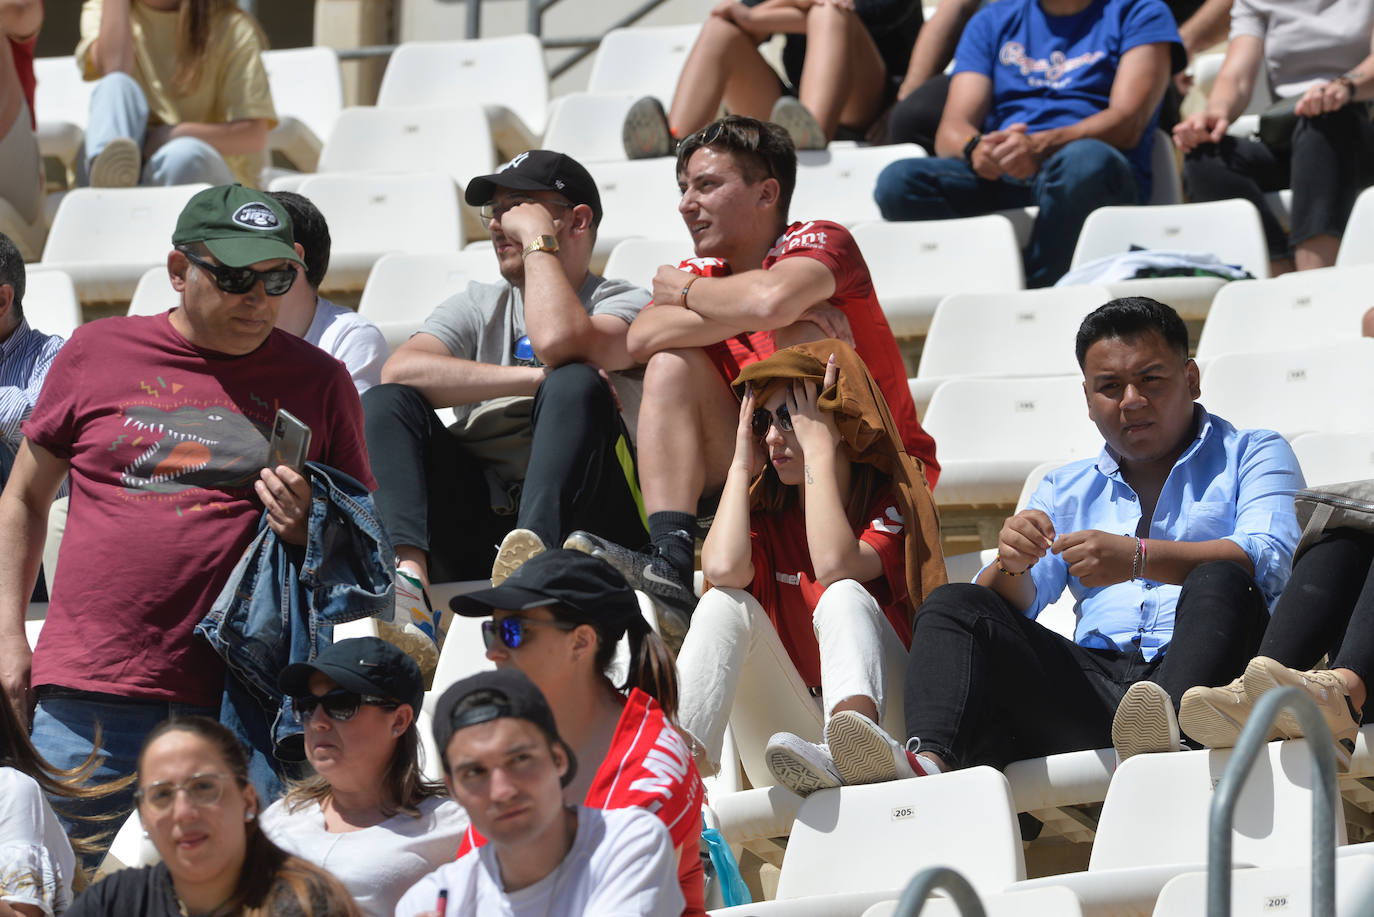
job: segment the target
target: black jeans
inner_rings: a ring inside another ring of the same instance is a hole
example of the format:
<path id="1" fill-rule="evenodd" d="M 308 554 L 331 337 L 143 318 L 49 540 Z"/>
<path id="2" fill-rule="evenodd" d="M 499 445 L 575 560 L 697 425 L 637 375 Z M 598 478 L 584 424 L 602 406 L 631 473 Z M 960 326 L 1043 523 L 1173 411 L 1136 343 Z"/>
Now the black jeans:
<path id="1" fill-rule="evenodd" d="M 1348 668 L 1367 683 L 1374 668 L 1374 534 L 1348 529 L 1337 529 L 1327 532 L 1300 557 L 1278 601 L 1258 652 L 1293 668 L 1304 670 L 1314 667 L 1323 655 L 1329 655 L 1331 668 Z"/>
<path id="2" fill-rule="evenodd" d="M 1247 199 L 1259 209 L 1271 258 L 1291 257 L 1293 246 L 1320 235 L 1342 236 L 1354 202 L 1360 191 L 1374 180 L 1374 132 L 1363 105 L 1354 105 L 1316 118 L 1299 118 L 1292 137 L 1291 151 L 1281 156 L 1259 141 L 1225 136 L 1220 143 L 1201 146 L 1185 157 L 1182 178 L 1188 198 L 1193 201 L 1210 201 L 1237 198 Z M 1292 187 L 1291 230 L 1287 235 L 1264 198 L 1264 193 Z"/>
<path id="3" fill-rule="evenodd" d="M 908 735 L 919 737 L 922 749 L 933 752 L 953 766 L 989 765 L 1000 768 L 1015 760 L 1110 746 L 1111 721 L 1127 686 L 1148 679 L 1162 685 L 1177 705 L 1188 687 L 1227 683 L 1256 652 L 1268 617 L 1267 605 L 1252 578 L 1237 564 L 1223 560 L 1198 566 L 1185 581 L 1176 607 L 1174 634 L 1167 651 L 1147 662 L 1138 650 L 1129 653 L 1083 647 L 1024 617 L 992 589 L 973 584 L 949 584 L 935 590 L 917 612 L 905 684 L 905 721 Z"/>
<path id="4" fill-rule="evenodd" d="M 530 528 L 550 546 L 559 546 L 570 531 L 583 528 L 623 544 L 640 545 L 648 539 L 630 482 L 634 473 L 627 435 L 610 390 L 593 366 L 572 363 L 552 371 L 540 387 L 533 403 L 531 456 L 522 488 L 518 517 L 493 512 L 485 470 L 458 442 L 417 389 L 390 383 L 369 389 L 363 396 L 367 440 L 373 473 L 380 486 L 374 498 L 394 544 L 418 547 L 427 551 L 432 582 L 489 577 L 498 542 L 514 527 Z"/>
<path id="5" fill-rule="evenodd" d="M 935 155 L 935 138 L 942 116 L 950 80 L 946 74 L 938 74 L 923 83 L 906 97 L 895 103 L 889 116 L 887 139 L 888 144 L 914 143 L 923 147 L 929 155 Z"/>

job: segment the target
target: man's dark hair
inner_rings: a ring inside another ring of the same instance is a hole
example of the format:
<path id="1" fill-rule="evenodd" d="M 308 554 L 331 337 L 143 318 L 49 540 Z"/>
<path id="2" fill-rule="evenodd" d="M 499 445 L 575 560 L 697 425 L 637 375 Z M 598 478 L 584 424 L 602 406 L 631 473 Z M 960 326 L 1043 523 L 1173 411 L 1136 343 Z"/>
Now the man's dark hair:
<path id="1" fill-rule="evenodd" d="M 707 147 L 732 153 L 739 164 L 744 181 L 753 184 L 771 177 L 779 181 L 779 213 L 782 225 L 787 225 L 789 208 L 796 182 L 797 158 L 792 139 L 785 129 L 776 124 L 740 115 L 728 115 L 709 124 L 679 143 L 677 158 L 677 175 L 683 174 L 692 155 L 699 150 Z"/>
<path id="2" fill-rule="evenodd" d="M 286 210 L 292 222 L 294 239 L 304 250 L 303 258 L 306 268 L 305 278 L 312 289 L 318 290 L 328 269 L 330 259 L 331 239 L 327 223 L 322 213 L 309 199 L 295 192 L 283 191 L 267 192 Z"/>
<path id="3" fill-rule="evenodd" d="M 1173 308 L 1149 297 L 1126 297 L 1111 300 L 1088 315 L 1081 324 L 1076 337 L 1076 357 L 1081 370 L 1084 366 L 1086 354 L 1091 345 L 1102 339 L 1115 338 L 1131 338 L 1150 331 L 1160 334 L 1169 346 L 1177 352 L 1181 359 L 1186 361 L 1190 353 L 1187 326 Z"/>
<path id="4" fill-rule="evenodd" d="M 13 291 L 13 322 L 16 326 L 23 318 L 22 303 L 26 287 L 26 274 L 24 260 L 15 243 L 5 233 L 0 233 L 0 285 L 9 285 Z"/>

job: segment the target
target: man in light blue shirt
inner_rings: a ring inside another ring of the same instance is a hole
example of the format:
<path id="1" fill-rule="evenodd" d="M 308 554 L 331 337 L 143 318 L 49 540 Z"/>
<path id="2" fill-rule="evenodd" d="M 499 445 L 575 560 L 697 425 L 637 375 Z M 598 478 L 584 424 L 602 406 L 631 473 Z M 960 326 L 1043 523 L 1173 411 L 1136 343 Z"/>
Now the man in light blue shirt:
<path id="1" fill-rule="evenodd" d="M 1198 684 L 1223 684 L 1255 654 L 1273 603 L 1287 581 L 1299 532 L 1292 497 L 1304 480 L 1287 441 L 1270 430 L 1239 430 L 1195 403 L 1200 394 L 1198 367 L 1188 356 L 1187 329 L 1173 309 L 1146 297 L 1110 301 L 1083 320 L 1076 343 L 1089 414 L 1106 441 L 1100 456 L 1067 465 L 1046 475 L 1025 510 L 1007 519 L 999 535 L 998 556 L 971 584 L 951 584 L 934 591 L 917 614 L 904 690 L 907 734 L 920 745 L 915 755 L 874 732 L 853 728 L 832 754 L 856 760 L 852 769 L 883 779 L 980 764 L 1000 767 L 1015 760 L 1106 746 L 1109 735 L 1122 758 L 1141 752 L 1177 750 L 1180 738 L 1175 712 L 1185 690 Z M 1072 642 L 1035 622 L 1036 615 L 1068 587 L 1075 599 L 1076 629 Z"/>

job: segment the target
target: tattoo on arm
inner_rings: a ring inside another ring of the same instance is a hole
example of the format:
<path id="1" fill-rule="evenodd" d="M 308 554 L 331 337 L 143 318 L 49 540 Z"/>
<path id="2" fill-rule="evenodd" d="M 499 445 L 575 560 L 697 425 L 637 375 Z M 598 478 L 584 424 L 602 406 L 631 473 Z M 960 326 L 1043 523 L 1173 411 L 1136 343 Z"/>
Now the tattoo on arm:
<path id="1" fill-rule="evenodd" d="M 813 476 L 809 464 L 804 464 L 803 469 L 804 469 L 805 481 L 808 484 L 813 484 L 814 482 Z"/>

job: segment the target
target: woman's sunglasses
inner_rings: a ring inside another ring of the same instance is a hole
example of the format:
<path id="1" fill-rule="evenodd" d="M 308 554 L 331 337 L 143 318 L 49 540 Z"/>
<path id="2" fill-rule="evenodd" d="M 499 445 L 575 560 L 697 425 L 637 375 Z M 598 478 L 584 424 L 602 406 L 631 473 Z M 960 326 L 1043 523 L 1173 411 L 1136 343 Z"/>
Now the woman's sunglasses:
<path id="1" fill-rule="evenodd" d="M 362 705 L 377 706 L 386 709 L 394 709 L 399 706 L 398 702 L 385 698 L 359 694 L 343 690 L 334 690 L 322 695 L 306 695 L 293 698 L 293 706 L 298 720 L 303 723 L 311 719 L 316 708 L 322 706 L 326 714 L 332 719 L 340 722 L 347 721 L 354 717 Z"/>
<path id="2" fill-rule="evenodd" d="M 751 419 L 751 427 L 753 434 L 757 437 L 762 438 L 766 436 L 775 416 L 779 429 L 785 432 L 792 432 L 793 428 L 791 416 L 786 404 L 777 407 L 776 415 L 765 408 L 756 408 Z"/>
<path id="3" fill-rule="evenodd" d="M 530 627 L 547 626 L 566 631 L 574 630 L 579 625 L 569 622 L 537 620 L 511 616 L 498 621 L 489 619 L 482 622 L 481 628 L 484 645 L 489 650 L 499 641 L 505 648 L 513 650 L 520 648 L 528 638 L 525 630 Z"/>
<path id="4" fill-rule="evenodd" d="M 237 268 L 208 262 L 187 248 L 178 249 L 189 261 L 208 273 L 213 277 L 216 285 L 221 291 L 235 295 L 248 293 L 261 278 L 265 293 L 271 296 L 283 295 L 291 288 L 297 275 L 296 269 L 289 267 L 258 272 L 250 268 Z"/>

